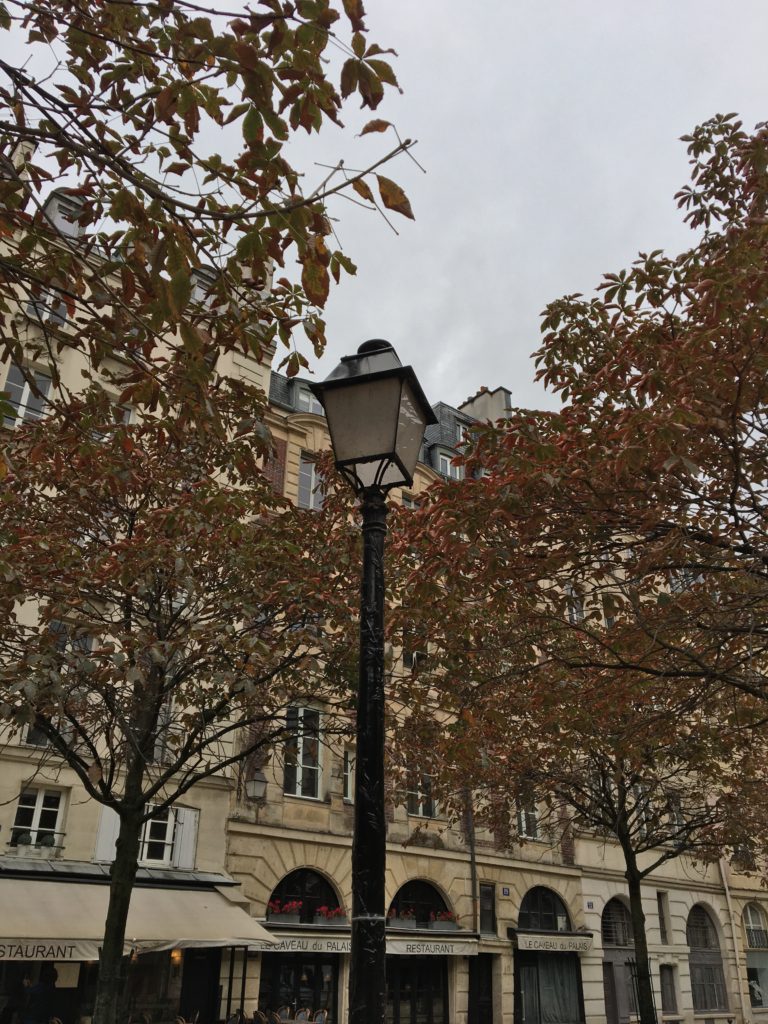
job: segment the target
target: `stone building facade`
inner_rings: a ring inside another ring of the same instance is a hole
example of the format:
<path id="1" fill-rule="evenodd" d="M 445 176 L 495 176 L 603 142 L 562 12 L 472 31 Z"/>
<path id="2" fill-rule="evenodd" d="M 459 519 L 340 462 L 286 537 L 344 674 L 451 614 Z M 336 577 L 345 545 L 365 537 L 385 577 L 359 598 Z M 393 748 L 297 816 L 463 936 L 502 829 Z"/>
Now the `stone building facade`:
<path id="1" fill-rule="evenodd" d="M 346 1020 L 349 963 L 354 750 L 336 740 L 323 741 L 323 708 L 293 708 L 294 743 L 259 769 L 266 792 L 252 799 L 249 774 L 225 773 L 191 790 L 176 814 L 147 838 L 136 897 L 159 917 L 169 893 L 168 912 L 187 912 L 189 925 L 208 926 L 208 938 L 131 958 L 132 1013 L 158 1024 L 181 1016 L 208 1024 L 241 1010 L 249 1019 L 256 1010 L 327 1011 L 327 1024 Z M 422 778 L 395 805 L 388 827 L 388 1024 L 629 1024 L 635 1015 L 632 947 L 622 866 L 617 848 L 581 833 L 553 842 L 539 834 L 533 808 L 524 822 L 525 842 L 507 850 L 490 835 L 447 827 Z M 73 775 L 42 753 L 34 733 L 27 732 L 2 745 L 0 762 L 0 1010 L 24 972 L 35 978 L 44 963 L 56 964 L 62 1024 L 88 1024 L 97 951 L 93 944 L 63 948 L 73 927 L 62 911 L 76 886 L 105 887 L 113 838 L 108 814 L 86 798 Z M 645 881 L 645 906 L 658 1016 L 671 1024 L 755 1024 L 768 1019 L 768 899 L 758 879 L 722 863 L 702 865 L 683 859 L 670 862 Z M 268 421 L 276 453 L 268 468 L 274 486 L 289 499 L 310 510 L 319 502 L 313 456 L 329 446 L 322 412 L 302 379 L 289 379 L 244 355 L 223 356 L 220 369 L 258 384 L 270 396 Z M 392 499 L 408 505 L 433 481 L 461 474 L 452 459 L 472 421 L 501 418 L 510 404 L 509 392 L 484 389 L 457 409 L 441 402 L 427 434 L 413 490 Z M 225 942 L 233 911 L 262 923 L 274 943 L 262 949 Z M 0 375 L 16 411 L 4 427 L 43 411 L 7 364 Z M 64 385 L 77 386 L 80 355 L 65 351 L 60 369 Z M 31 940 L 23 930 L 34 908 L 43 908 L 48 931 Z M 65 321 L 61 309 L 47 313 Z"/>

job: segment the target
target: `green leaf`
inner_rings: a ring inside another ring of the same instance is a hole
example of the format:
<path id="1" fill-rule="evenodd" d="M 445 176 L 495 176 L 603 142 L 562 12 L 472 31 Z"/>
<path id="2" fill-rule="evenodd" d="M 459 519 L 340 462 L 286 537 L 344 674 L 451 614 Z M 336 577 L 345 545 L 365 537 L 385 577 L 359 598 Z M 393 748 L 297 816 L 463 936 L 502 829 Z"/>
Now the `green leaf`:
<path id="1" fill-rule="evenodd" d="M 259 112 L 255 106 L 251 106 L 243 121 L 243 135 L 244 139 L 249 145 L 263 140 L 263 121 Z"/>

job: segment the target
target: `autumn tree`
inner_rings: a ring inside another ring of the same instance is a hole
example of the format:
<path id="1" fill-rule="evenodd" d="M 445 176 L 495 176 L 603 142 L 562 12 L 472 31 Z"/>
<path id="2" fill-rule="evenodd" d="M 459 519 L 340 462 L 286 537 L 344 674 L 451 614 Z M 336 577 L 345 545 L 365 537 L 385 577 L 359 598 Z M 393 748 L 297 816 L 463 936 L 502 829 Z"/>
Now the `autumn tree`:
<path id="1" fill-rule="evenodd" d="M 99 388 L 72 403 L 65 420 L 44 420 L 15 431 L 8 440 L 9 471 L 0 500 L 0 532 L 7 559 L 5 586 L 15 599 L 0 625 L 0 710 L 7 734 L 33 728 L 48 770 L 71 769 L 88 796 L 118 814 L 119 828 L 100 963 L 95 1021 L 114 1022 L 119 1006 L 126 922 L 144 823 L 160 814 L 202 780 L 287 738 L 286 708 L 310 700 L 326 700 L 332 730 L 334 709 L 346 707 L 348 681 L 340 661 L 341 625 L 351 621 L 356 600 L 354 544 L 339 506 L 315 513 L 298 510 L 276 494 L 260 464 L 270 457 L 270 442 L 251 420 L 240 417 L 241 395 L 218 394 L 219 407 L 232 412 L 229 436 L 189 424 L 182 439 L 153 416 L 128 425 L 116 416 Z"/>
<path id="2" fill-rule="evenodd" d="M 434 487 L 400 541 L 403 598 L 429 644 L 431 676 L 423 681 L 424 692 L 454 716 L 454 744 L 433 757 L 446 768 L 446 793 L 467 778 L 497 777 L 490 790 L 515 796 L 523 785 L 537 785 L 542 799 L 563 802 L 586 828 L 615 838 L 624 852 L 630 897 L 648 871 L 684 851 L 708 857 L 738 843 L 765 850 L 766 816 L 757 785 L 765 736 L 767 583 L 766 482 L 768 478 L 766 403 L 768 130 L 745 132 L 734 116 L 713 118 L 687 138 L 693 180 L 677 197 L 695 234 L 691 248 L 675 257 L 659 251 L 641 255 L 628 271 L 606 275 L 595 297 L 568 296 L 547 306 L 543 318 L 544 343 L 536 355 L 540 378 L 564 399 L 559 412 L 512 410 L 506 420 L 473 428 L 465 456 L 465 479 Z M 653 1016 L 647 961 L 638 974 L 642 1020 L 647 1024 Z M 632 900 L 639 963 L 645 943 L 638 900 Z"/>
<path id="3" fill-rule="evenodd" d="M 0 165 L 0 313 L 3 323 L 0 357 L 24 368 L 32 359 L 59 383 L 58 353 L 74 348 L 87 356 L 86 371 L 102 383 L 105 377 L 134 404 L 169 408 L 179 397 L 167 395 L 167 376 L 184 363 L 186 414 L 194 415 L 191 397 L 204 398 L 219 355 L 236 349 L 261 360 L 279 341 L 289 375 L 307 362 L 298 331 L 316 354 L 325 344 L 322 312 L 331 281 L 355 272 L 353 262 L 334 245 L 332 197 L 345 192 L 372 209 L 379 206 L 413 216 L 403 190 L 379 172 L 382 164 L 411 145 L 396 138 L 388 151 L 362 156 L 363 170 L 347 171 L 343 156 L 331 172 L 292 166 L 289 146 L 297 133 L 317 133 L 327 125 L 340 126 L 343 101 L 356 98 L 372 112 L 396 80 L 387 51 L 368 41 L 361 0 L 343 0 L 343 13 L 329 0 L 263 0 L 238 11 L 176 0 L 156 4 L 58 0 L 44 5 L 8 0 L 0 5 L 0 30 L 5 40 L 0 61 L 1 149 Z M 61 216 L 53 217 L 46 203 L 54 187 L 64 190 Z M 378 118 L 361 129 L 376 139 L 392 126 Z"/>

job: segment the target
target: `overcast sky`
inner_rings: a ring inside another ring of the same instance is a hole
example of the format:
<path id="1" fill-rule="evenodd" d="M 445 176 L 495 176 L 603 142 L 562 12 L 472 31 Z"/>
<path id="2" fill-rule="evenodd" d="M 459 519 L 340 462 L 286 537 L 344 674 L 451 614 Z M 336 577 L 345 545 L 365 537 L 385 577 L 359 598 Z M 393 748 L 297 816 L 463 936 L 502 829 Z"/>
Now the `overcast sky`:
<path id="1" fill-rule="evenodd" d="M 375 114 L 396 122 L 401 135 L 419 140 L 414 152 L 427 175 L 402 156 L 384 172 L 406 188 L 416 216 L 415 224 L 393 213 L 396 236 L 380 218 L 341 201 L 333 207 L 342 246 L 358 265 L 358 277 L 345 279 L 328 304 L 329 351 L 316 370 L 322 377 L 340 357 L 369 337 L 385 337 L 415 369 L 430 400 L 458 404 L 483 385 L 510 387 L 516 405 L 551 407 L 556 400 L 535 383 L 531 353 L 539 344 L 539 314 L 547 302 L 571 291 L 591 292 L 603 273 L 628 265 L 638 251 L 660 248 L 676 253 L 691 241 L 672 196 L 687 180 L 687 155 L 679 137 L 713 114 L 738 111 L 748 128 L 768 117 L 768 4 L 763 0 L 647 0 L 643 3 L 609 0 L 365 0 L 371 38 L 398 51 L 395 66 L 404 94 L 388 97 Z M 381 154 L 386 136 L 352 137 L 372 114 L 345 113 L 346 131 L 324 135 L 325 158 L 345 157 L 350 166 Z"/>

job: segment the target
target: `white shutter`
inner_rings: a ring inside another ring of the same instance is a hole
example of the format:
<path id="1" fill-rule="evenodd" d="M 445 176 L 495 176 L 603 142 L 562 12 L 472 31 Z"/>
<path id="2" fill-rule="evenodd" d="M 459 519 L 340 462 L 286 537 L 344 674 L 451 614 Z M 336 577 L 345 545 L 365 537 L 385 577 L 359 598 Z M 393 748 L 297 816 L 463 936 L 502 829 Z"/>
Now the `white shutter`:
<path id="1" fill-rule="evenodd" d="M 94 860 L 110 862 L 114 861 L 117 840 L 120 826 L 120 819 L 118 815 L 111 807 L 103 806 L 101 812 L 94 855 Z"/>
<path id="2" fill-rule="evenodd" d="M 173 866 L 180 869 L 192 870 L 195 866 L 195 859 L 199 813 L 199 809 L 184 807 L 173 807 L 176 818 L 172 862 Z"/>

